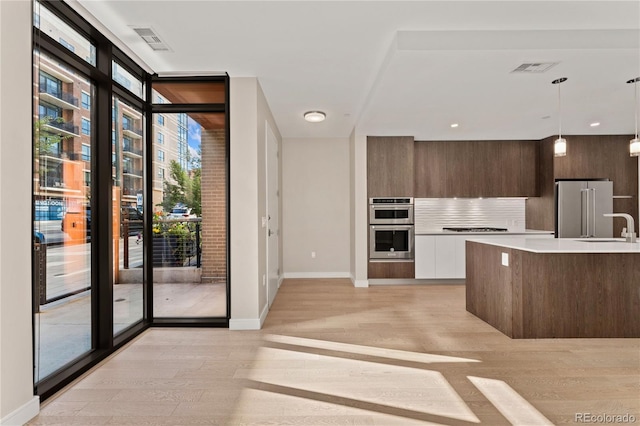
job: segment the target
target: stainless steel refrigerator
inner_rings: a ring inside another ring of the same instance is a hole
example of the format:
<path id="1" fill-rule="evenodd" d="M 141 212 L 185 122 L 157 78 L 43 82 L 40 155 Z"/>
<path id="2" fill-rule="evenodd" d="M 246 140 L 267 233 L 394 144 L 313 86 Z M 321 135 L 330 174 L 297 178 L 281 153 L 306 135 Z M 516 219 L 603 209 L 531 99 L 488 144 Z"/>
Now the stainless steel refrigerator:
<path id="1" fill-rule="evenodd" d="M 611 217 L 604 217 L 603 214 L 613 212 L 613 183 L 607 179 L 579 180 L 569 179 L 555 181 L 555 238 L 585 238 L 590 237 L 613 238 L 613 222 Z"/>

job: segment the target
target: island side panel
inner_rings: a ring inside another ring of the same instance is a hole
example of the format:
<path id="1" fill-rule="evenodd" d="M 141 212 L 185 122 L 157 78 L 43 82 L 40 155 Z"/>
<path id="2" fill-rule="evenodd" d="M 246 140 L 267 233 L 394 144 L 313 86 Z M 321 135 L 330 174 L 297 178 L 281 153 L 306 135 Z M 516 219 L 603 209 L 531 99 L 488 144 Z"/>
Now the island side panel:
<path id="1" fill-rule="evenodd" d="M 522 286 L 523 296 L 523 338 L 545 338 L 556 337 L 565 338 L 640 337 L 640 253 L 593 254 L 549 253 L 545 254 L 521 252 L 523 259 Z"/>
<path id="2" fill-rule="evenodd" d="M 509 267 L 502 266 L 502 253 L 507 253 L 511 258 L 511 249 L 467 241 L 466 246 L 466 310 L 473 314 L 508 336 L 513 338 L 513 316 L 512 285 L 511 272 Z"/>
<path id="3" fill-rule="evenodd" d="M 511 307 L 512 311 L 512 333 L 510 337 L 515 338 L 523 338 L 524 334 L 524 306 L 525 304 L 523 288 L 523 268 L 525 268 L 525 262 L 528 260 L 525 252 L 518 250 L 510 250 L 509 261 L 509 265 L 511 277 L 512 301 Z"/>

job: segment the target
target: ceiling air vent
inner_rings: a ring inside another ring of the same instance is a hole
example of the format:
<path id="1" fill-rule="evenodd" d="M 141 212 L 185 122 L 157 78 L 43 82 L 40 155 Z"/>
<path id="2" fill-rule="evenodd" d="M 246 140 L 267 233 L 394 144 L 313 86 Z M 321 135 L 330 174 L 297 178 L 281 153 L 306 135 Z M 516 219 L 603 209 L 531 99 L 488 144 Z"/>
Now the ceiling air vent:
<path id="1" fill-rule="evenodd" d="M 155 51 L 169 51 L 171 50 L 156 34 L 152 28 L 146 27 L 132 27 L 135 32 Z"/>
<path id="2" fill-rule="evenodd" d="M 544 63 L 538 62 L 540 63 L 524 63 L 519 66 L 511 72 L 518 73 L 541 73 L 545 72 L 559 63 Z"/>

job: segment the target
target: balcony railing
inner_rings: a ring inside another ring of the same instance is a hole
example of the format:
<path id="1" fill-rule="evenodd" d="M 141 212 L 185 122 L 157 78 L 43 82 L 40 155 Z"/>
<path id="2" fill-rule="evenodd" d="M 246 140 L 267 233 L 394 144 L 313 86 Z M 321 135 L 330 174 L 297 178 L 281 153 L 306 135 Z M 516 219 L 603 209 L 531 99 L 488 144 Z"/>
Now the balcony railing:
<path id="1" fill-rule="evenodd" d="M 124 166 L 123 171 L 125 174 L 133 175 L 138 177 L 142 177 L 142 170 L 140 169 L 135 168 L 131 167 L 125 167 Z"/>
<path id="2" fill-rule="evenodd" d="M 143 189 L 141 188 L 136 188 L 124 187 L 122 190 L 123 195 L 132 196 L 138 196 L 136 195 L 142 193 Z"/>
<path id="3" fill-rule="evenodd" d="M 57 91 L 50 88 L 40 87 L 38 92 L 41 94 L 47 94 L 52 96 L 57 99 L 61 100 L 68 104 L 78 107 L 79 106 L 79 102 L 78 98 L 68 93 L 61 91 Z"/>
<path id="4" fill-rule="evenodd" d="M 137 128 L 130 125 L 126 126 L 123 126 L 123 133 L 132 137 L 138 139 L 142 137 L 143 132 L 141 128 Z"/>
<path id="5" fill-rule="evenodd" d="M 201 267 L 201 218 L 189 218 L 184 220 L 178 219 L 166 219 L 154 220 L 150 246 L 153 251 L 153 266 L 172 267 Z M 142 226 L 142 221 L 131 221 L 123 219 L 122 224 L 122 234 L 124 238 L 124 254 L 123 265 L 125 270 L 129 268 L 131 254 L 128 236 L 137 235 Z M 136 236 L 135 250 L 141 251 L 140 242 Z"/>
<path id="6" fill-rule="evenodd" d="M 41 176 L 40 181 L 40 186 L 43 188 L 66 188 L 66 185 L 62 178 L 57 176 Z"/>
<path id="7" fill-rule="evenodd" d="M 69 134 L 73 136 L 79 136 L 78 126 L 74 126 L 73 123 L 62 122 L 50 121 L 43 126 L 54 132 L 59 131 L 63 133 Z"/>
<path id="8" fill-rule="evenodd" d="M 40 152 L 40 156 L 43 160 L 46 156 L 49 159 L 53 159 L 62 160 L 58 162 L 62 162 L 64 160 L 77 161 L 81 158 L 84 162 L 84 158 L 81 154 L 67 151 L 61 151 L 53 149 L 51 150 L 47 150 L 43 148 Z"/>
<path id="9" fill-rule="evenodd" d="M 142 156 L 143 153 L 141 149 L 138 149 L 134 147 L 130 144 L 126 144 L 126 142 L 123 146 L 123 151 L 125 154 L 130 153 L 138 156 Z"/>

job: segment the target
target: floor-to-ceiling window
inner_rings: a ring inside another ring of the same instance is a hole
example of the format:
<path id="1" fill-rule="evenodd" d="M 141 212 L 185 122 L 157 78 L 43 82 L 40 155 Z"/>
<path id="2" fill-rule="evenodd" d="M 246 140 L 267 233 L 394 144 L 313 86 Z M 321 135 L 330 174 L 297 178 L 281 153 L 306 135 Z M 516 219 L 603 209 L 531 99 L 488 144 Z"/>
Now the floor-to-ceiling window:
<path id="1" fill-rule="evenodd" d="M 113 282 L 114 334 L 143 319 L 143 274 L 144 260 L 143 251 L 144 161 L 143 114 L 118 96 L 112 98 L 113 118 L 112 126 L 113 200 L 113 214 L 115 219 L 112 234 L 114 261 Z"/>
<path id="2" fill-rule="evenodd" d="M 36 115 L 34 119 L 34 162 L 33 166 L 34 238 L 36 261 L 35 325 L 36 333 L 36 380 L 40 380 L 93 349 L 92 337 L 91 242 L 91 149 L 95 142 L 90 126 L 80 127 L 80 123 L 91 123 L 92 110 L 82 107 L 78 100 L 81 92 L 92 98 L 94 86 L 86 76 L 43 52 L 36 51 L 34 57 L 35 93 Z"/>
<path id="3" fill-rule="evenodd" d="M 229 315 L 228 226 L 228 76 L 170 79 L 151 76 L 61 1 L 34 1 L 33 146 L 33 284 L 35 391 L 44 399 L 148 327 L 156 324 L 228 326 Z"/>
<path id="4" fill-rule="evenodd" d="M 34 30 L 33 105 L 33 246 L 34 378 L 36 392 L 45 398 L 146 327 L 151 322 L 144 309 L 143 248 L 137 241 L 143 232 L 142 200 L 144 196 L 144 84 L 149 75 L 133 63 L 62 2 L 36 1 L 33 5 Z M 136 273 L 127 275 L 129 265 Z"/>
<path id="5" fill-rule="evenodd" d="M 93 330 L 93 298 L 91 273 L 92 251 L 92 165 L 91 156 L 96 139 L 90 126 L 94 117 L 90 102 L 95 95 L 95 86 L 88 75 L 75 67 L 67 59 L 42 50 L 37 37 L 35 41 L 33 76 L 34 85 L 33 174 L 34 301 L 35 321 L 35 378 L 37 382 L 61 369 L 94 349 Z M 69 55 L 93 65 L 95 47 L 90 40 L 73 29 L 36 2 L 34 23 L 38 34 L 44 33 L 57 42 Z"/>
<path id="6" fill-rule="evenodd" d="M 224 323 L 228 320 L 228 296 L 229 292 L 228 267 L 228 141 L 226 104 L 227 76 L 196 79 L 154 77 L 152 87 L 152 140 L 156 141 L 152 157 L 152 202 L 153 208 L 151 241 L 153 256 L 153 315 L 156 322 L 191 321 L 195 322 Z"/>

